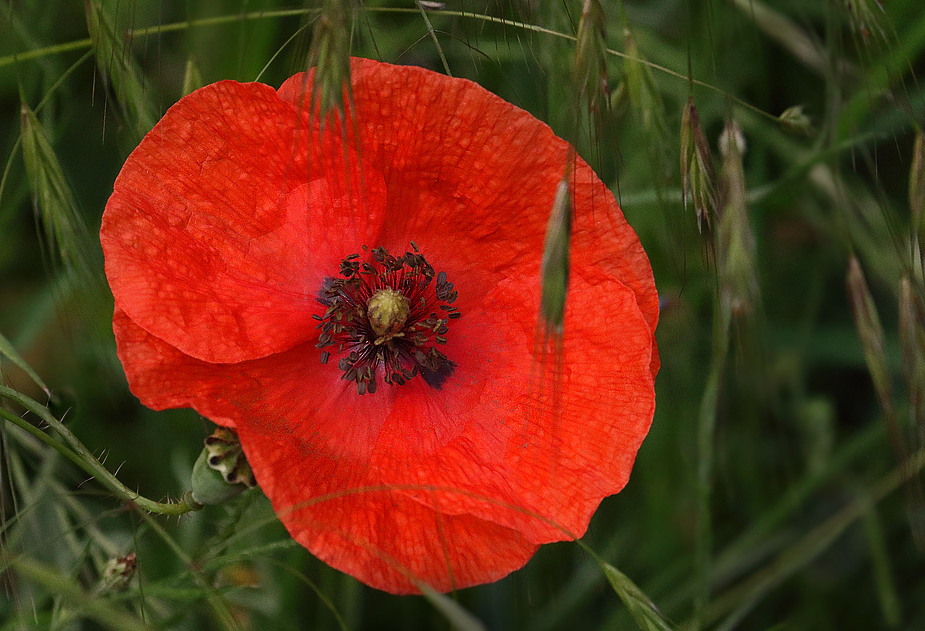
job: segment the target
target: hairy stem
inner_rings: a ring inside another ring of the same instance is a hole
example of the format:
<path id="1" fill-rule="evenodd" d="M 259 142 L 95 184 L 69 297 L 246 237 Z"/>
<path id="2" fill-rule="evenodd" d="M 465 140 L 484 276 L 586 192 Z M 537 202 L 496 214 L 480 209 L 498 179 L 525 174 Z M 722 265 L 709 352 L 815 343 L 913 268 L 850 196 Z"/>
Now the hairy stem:
<path id="1" fill-rule="evenodd" d="M 144 497 L 123 484 L 82 444 L 66 426 L 38 402 L 6 386 L 0 385 L 0 396 L 21 406 L 38 417 L 61 437 L 60 441 L 8 410 L 0 408 L 0 416 L 31 434 L 60 453 L 100 482 L 122 500 L 131 503 L 148 512 L 169 515 L 177 515 L 201 509 L 202 505 L 194 501 L 189 493 L 185 493 L 177 502 L 157 502 Z"/>

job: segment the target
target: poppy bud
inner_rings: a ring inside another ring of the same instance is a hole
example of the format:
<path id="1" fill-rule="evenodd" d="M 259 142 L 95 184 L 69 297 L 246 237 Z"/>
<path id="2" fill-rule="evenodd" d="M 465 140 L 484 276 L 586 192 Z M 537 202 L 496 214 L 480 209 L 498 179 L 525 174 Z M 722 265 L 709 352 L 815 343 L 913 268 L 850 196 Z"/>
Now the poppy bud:
<path id="1" fill-rule="evenodd" d="M 93 590 L 95 594 L 100 595 L 110 594 L 121 591 L 127 588 L 137 569 L 137 559 L 135 553 L 130 553 L 123 556 L 109 559 L 98 582 Z"/>
<path id="2" fill-rule="evenodd" d="M 195 501 L 205 505 L 219 504 L 230 500 L 240 495 L 243 491 L 256 485 L 250 467 L 245 458 L 236 434 L 228 428 L 219 427 L 205 441 L 205 446 L 196 461 L 191 478 L 192 494 Z"/>

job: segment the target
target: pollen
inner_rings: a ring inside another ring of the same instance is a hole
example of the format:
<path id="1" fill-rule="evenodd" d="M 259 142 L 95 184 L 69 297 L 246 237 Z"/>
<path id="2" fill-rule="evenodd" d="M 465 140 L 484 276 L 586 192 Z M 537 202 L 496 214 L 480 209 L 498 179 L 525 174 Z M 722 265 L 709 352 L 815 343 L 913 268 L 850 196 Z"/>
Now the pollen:
<path id="1" fill-rule="evenodd" d="M 437 273 L 412 242 L 412 250 L 397 258 L 381 247 L 370 250 L 364 245 L 365 260 L 358 252 L 341 260 L 339 276 L 326 278 L 319 292 L 318 300 L 326 309 L 324 313 L 314 315 L 320 330 L 317 347 L 322 350 L 320 360 L 324 365 L 334 356 L 340 356 L 336 367 L 343 372 L 342 379 L 356 382 L 358 394 L 376 393 L 379 379 L 390 385 L 403 385 L 419 375 L 430 387 L 440 389 L 454 371 L 456 364 L 436 347 L 447 343 L 450 324 L 462 315 L 453 305 L 458 294 L 444 272 Z"/>

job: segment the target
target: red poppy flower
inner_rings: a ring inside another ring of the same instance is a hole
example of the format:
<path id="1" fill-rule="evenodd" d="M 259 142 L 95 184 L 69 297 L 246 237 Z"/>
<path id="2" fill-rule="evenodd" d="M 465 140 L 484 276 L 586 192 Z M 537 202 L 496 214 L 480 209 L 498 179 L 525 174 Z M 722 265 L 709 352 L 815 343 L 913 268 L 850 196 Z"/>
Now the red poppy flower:
<path id="1" fill-rule="evenodd" d="M 258 482 L 292 536 L 327 563 L 374 587 L 396 593 L 415 593 L 423 583 L 442 591 L 495 580 L 524 565 L 541 543 L 580 537 L 602 498 L 623 488 L 654 410 L 653 380 L 659 366 L 653 334 L 659 310 L 649 262 L 609 191 L 580 159 L 572 172 L 574 221 L 570 285 L 560 350 L 548 354 L 535 342 L 544 230 L 570 148 L 544 124 L 473 83 L 416 68 L 353 60 L 353 117 L 348 125 L 328 124 L 322 134 L 303 106 L 307 77 L 297 74 L 276 91 L 265 85 L 219 81 L 178 101 L 130 156 L 117 180 L 103 218 L 101 236 L 116 307 L 113 327 L 131 391 L 152 409 L 190 406 L 222 426 L 235 427 Z"/>

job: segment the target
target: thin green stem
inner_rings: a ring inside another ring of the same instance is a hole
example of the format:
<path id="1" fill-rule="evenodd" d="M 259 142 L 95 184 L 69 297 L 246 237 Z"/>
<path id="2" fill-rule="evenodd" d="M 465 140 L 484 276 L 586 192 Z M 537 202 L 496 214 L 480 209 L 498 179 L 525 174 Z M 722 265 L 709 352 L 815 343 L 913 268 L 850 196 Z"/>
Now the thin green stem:
<path id="1" fill-rule="evenodd" d="M 125 32 L 126 37 L 131 39 L 172 32 L 176 32 L 195 27 L 206 27 L 259 19 L 269 19 L 302 15 L 315 11 L 310 9 L 292 9 L 288 10 L 266 11 L 248 13 L 243 15 L 237 14 L 164 24 L 140 29 L 132 29 Z M 93 43 L 91 37 L 79 40 L 0 57 L 0 68 L 20 62 L 83 49 L 90 48 Z"/>
<path id="2" fill-rule="evenodd" d="M 77 50 L 87 49 L 91 47 L 92 41 L 88 38 L 41 48 L 0 57 L 0 67 L 11 65 L 16 63 Z"/>
<path id="3" fill-rule="evenodd" d="M 419 0 L 416 0 L 416 4 L 426 25 L 426 27 L 436 48 L 447 76 L 452 76 L 449 65 L 442 48 L 436 36 L 436 33 L 427 14 L 428 13 L 421 4 Z"/>
<path id="4" fill-rule="evenodd" d="M 713 466 L 713 445 L 715 433 L 719 394 L 729 348 L 729 331 L 731 320 L 731 314 L 721 299 L 717 299 L 713 347 L 710 370 L 701 403 L 698 422 L 698 455 L 697 484 L 698 498 L 696 523 L 695 556 L 696 589 L 695 600 L 695 628 L 699 628 L 699 620 L 709 598 L 713 562 L 712 555 L 712 536 L 711 497 Z"/>
<path id="5" fill-rule="evenodd" d="M 22 418 L 0 407 L 0 416 L 31 434 L 60 453 L 100 482 L 121 499 L 137 506 L 144 511 L 167 515 L 178 515 L 199 509 L 203 506 L 193 500 L 190 493 L 185 493 L 177 502 L 157 502 L 144 497 L 123 484 L 85 447 L 61 421 L 56 418 L 41 404 L 9 387 L 0 385 L 0 397 L 12 401 L 34 414 L 61 436 L 63 443 L 49 435 Z"/>

